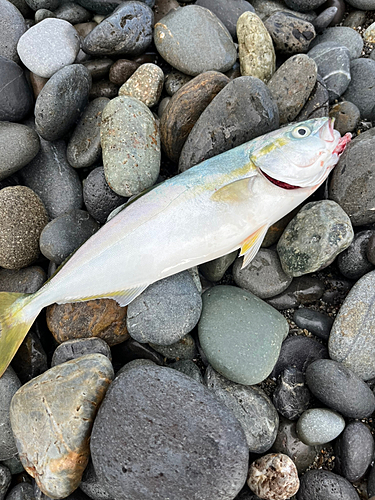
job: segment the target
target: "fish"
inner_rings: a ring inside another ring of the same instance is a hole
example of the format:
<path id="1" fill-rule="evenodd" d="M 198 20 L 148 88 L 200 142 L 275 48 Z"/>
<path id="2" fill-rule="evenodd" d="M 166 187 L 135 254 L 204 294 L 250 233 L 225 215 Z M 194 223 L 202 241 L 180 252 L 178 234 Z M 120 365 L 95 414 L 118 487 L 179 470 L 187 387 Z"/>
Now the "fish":
<path id="1" fill-rule="evenodd" d="M 318 118 L 288 125 L 206 160 L 186 171 L 167 180 L 127 205 L 81 246 L 39 290 L 32 294 L 0 293 L 0 376 L 4 373 L 35 319 L 43 308 L 54 303 L 59 304 L 105 298 L 113 299 L 121 306 L 126 306 L 154 282 L 240 249 L 244 267 L 250 263 L 258 251 L 269 227 L 302 203 L 324 182 L 350 140 L 350 133 L 342 137 L 334 128 L 332 118 Z"/>

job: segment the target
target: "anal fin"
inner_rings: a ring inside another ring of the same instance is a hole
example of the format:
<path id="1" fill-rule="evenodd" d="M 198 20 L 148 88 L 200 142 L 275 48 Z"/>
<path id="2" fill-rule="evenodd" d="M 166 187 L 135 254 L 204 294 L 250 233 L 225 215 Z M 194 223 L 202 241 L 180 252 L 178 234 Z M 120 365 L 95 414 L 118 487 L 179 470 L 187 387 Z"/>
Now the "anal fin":
<path id="1" fill-rule="evenodd" d="M 145 290 L 149 285 L 149 283 L 131 288 L 120 291 L 105 293 L 103 294 L 84 297 L 73 297 L 66 299 L 62 302 L 56 302 L 58 303 L 79 302 L 83 302 L 91 300 L 102 299 L 113 299 L 122 307 L 126 306 L 131 302 Z"/>
<path id="2" fill-rule="evenodd" d="M 266 224 L 262 226 L 249 236 L 242 242 L 240 256 L 244 256 L 243 263 L 241 269 L 247 266 L 254 258 L 259 250 L 262 243 L 267 232 L 269 226 Z"/>

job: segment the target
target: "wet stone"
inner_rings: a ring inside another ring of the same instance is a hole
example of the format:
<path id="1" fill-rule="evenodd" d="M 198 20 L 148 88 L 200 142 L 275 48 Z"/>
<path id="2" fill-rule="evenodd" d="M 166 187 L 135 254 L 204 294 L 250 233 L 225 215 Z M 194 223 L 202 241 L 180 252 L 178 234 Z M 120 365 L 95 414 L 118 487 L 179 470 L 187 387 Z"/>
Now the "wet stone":
<path id="1" fill-rule="evenodd" d="M 11 422 L 21 460 L 27 472 L 34 477 L 39 488 L 48 496 L 58 498 L 65 498 L 77 488 L 89 458 L 89 435 L 97 410 L 114 375 L 112 366 L 108 358 L 100 354 L 90 354 L 52 368 L 20 388 L 12 399 L 11 412 Z"/>
<path id="2" fill-rule="evenodd" d="M 8 367 L 0 379 L 0 398 L 2 403 L 0 407 L 0 459 L 1 461 L 10 459 L 17 455 L 17 449 L 12 430 L 10 419 L 10 407 L 11 401 L 15 393 L 22 386 L 12 367 Z"/>
<path id="3" fill-rule="evenodd" d="M 276 57 L 272 39 L 266 27 L 258 16 L 254 12 L 247 11 L 238 18 L 237 27 L 238 46 L 241 76 L 252 76 L 258 78 L 266 83 L 269 81 L 275 71 L 276 65 Z"/>
<path id="4" fill-rule="evenodd" d="M 123 342 L 129 338 L 126 326 L 126 307 L 120 307 L 113 299 L 98 299 L 84 302 L 80 302 L 48 306 L 47 312 L 47 321 L 48 327 L 57 342 L 60 343 L 77 338 L 99 337 L 112 346 Z"/>
<path id="5" fill-rule="evenodd" d="M 351 102 L 357 106 L 361 114 L 361 118 L 372 120 L 375 118 L 375 90 L 371 84 L 375 76 L 375 60 L 368 58 L 364 59 L 354 59 L 351 63 L 350 69 L 351 75 L 351 81 L 346 91 L 343 95 L 344 99 Z"/>
<path id="6" fill-rule="evenodd" d="M 175 343 L 166 346 L 150 343 L 149 342 L 150 347 L 164 356 L 165 358 L 175 360 L 191 360 L 196 357 L 197 353 L 195 342 L 193 338 L 189 333 Z"/>
<path id="7" fill-rule="evenodd" d="M 119 59 L 114 62 L 110 68 L 109 73 L 109 80 L 113 83 L 117 85 L 121 85 L 127 81 L 129 77 L 133 74 L 140 65 L 132 60 L 124 59 Z"/>
<path id="8" fill-rule="evenodd" d="M 32 92 L 28 84 L 23 71 L 20 66 L 14 62 L 0 55 L 0 120 L 15 122 L 20 121 L 27 116 L 33 105 L 33 101 Z"/>
<path id="9" fill-rule="evenodd" d="M 238 251 L 236 251 L 203 264 L 199 268 L 202 275 L 208 280 L 213 282 L 220 281 L 223 277 L 228 268 L 230 267 L 237 257 Z"/>
<path id="10" fill-rule="evenodd" d="M 297 500 L 336 500 L 339 498 L 343 500 L 359 500 L 359 497 L 356 491 L 349 481 L 342 477 L 329 471 L 320 469 L 322 470 L 311 470 L 306 472 L 301 478 L 300 488 L 297 494 Z M 338 498 L 338 491 L 340 496 Z"/>
<path id="11" fill-rule="evenodd" d="M 312 396 L 304 382 L 304 374 L 295 367 L 288 367 L 283 370 L 277 386 L 273 394 L 273 402 L 278 412 L 284 417 L 290 420 L 295 420 L 306 410 L 312 405 Z"/>
<path id="12" fill-rule="evenodd" d="M 267 302 L 278 310 L 282 310 L 296 307 L 301 304 L 307 305 L 313 303 L 321 298 L 324 292 L 324 284 L 317 278 L 309 276 L 303 276 L 296 278 L 294 278 L 290 286 L 284 292 L 277 296 L 266 300 Z"/>
<path id="13" fill-rule="evenodd" d="M 354 234 L 349 217 L 339 205 L 329 200 L 307 203 L 287 226 L 278 243 L 277 248 L 283 270 L 288 274 L 295 277 L 322 269 L 332 263 L 336 256 L 349 246 L 353 238 Z"/>
<path id="14" fill-rule="evenodd" d="M 26 336 L 14 357 L 12 361 L 12 366 L 14 369 L 22 384 L 27 382 L 44 372 L 48 369 L 47 359 L 47 355 L 42 345 L 39 336 L 32 328 Z"/>
<path id="15" fill-rule="evenodd" d="M 268 396 L 258 387 L 249 387 L 231 382 L 213 370 L 211 366 L 208 366 L 205 374 L 205 384 L 225 406 L 232 411 L 243 427 L 250 453 L 264 453 L 270 449 L 275 440 L 279 423 L 279 418 L 276 410 Z"/>
<path id="16" fill-rule="evenodd" d="M 9 469 L 4 465 L 0 464 L 0 500 L 4 500 L 6 494 L 10 485 L 12 479 L 12 475 Z"/>
<path id="17" fill-rule="evenodd" d="M 314 48 L 313 47 L 324 42 L 333 42 L 340 45 L 347 47 L 350 53 L 350 58 L 352 59 L 359 58 L 361 54 L 363 47 L 363 41 L 361 36 L 358 32 L 351 28 L 342 26 L 328 27 L 324 32 L 316 37 L 311 44 L 310 48 Z"/>
<path id="18" fill-rule="evenodd" d="M 339 131 L 342 136 L 349 132 L 353 132 L 356 128 L 360 119 L 360 112 L 356 105 L 348 101 L 344 101 L 334 105 L 331 109 L 329 115 L 331 118 L 335 118 L 334 128 Z"/>
<path id="19" fill-rule="evenodd" d="M 111 496 L 119 500 L 145 500 L 153 496 L 155 491 L 155 477 L 157 477 L 158 494 L 162 499 L 175 496 L 182 500 L 190 500 L 195 497 L 202 500 L 234 498 L 241 489 L 246 479 L 248 464 L 248 448 L 242 427 L 229 409 L 215 398 L 208 389 L 188 376 L 168 368 L 146 366 L 132 369 L 118 376 L 111 385 L 95 421 L 91 438 L 91 454 L 96 473 Z M 202 459 L 206 465 L 202 471 Z M 108 418 L 113 425 L 108 426 Z"/>
<path id="20" fill-rule="evenodd" d="M 345 421 L 341 415 L 334 411 L 322 408 L 313 408 L 304 412 L 299 419 L 296 425 L 296 430 L 299 437 L 305 444 L 313 446 L 316 445 L 322 445 L 335 439 L 345 429 Z"/>
<path id="21" fill-rule="evenodd" d="M 188 6 L 171 11 L 154 26 L 154 43 L 161 56 L 172 66 L 185 74 L 195 76 L 205 71 L 214 70 L 224 72 L 230 69 L 236 60 L 237 52 L 230 34 L 218 17 L 206 9 L 197 5 L 188 5 Z"/>
<path id="22" fill-rule="evenodd" d="M 369 240 L 375 234 L 373 230 L 365 230 L 355 234 L 354 238 L 350 246 L 343 252 L 339 256 L 337 261 L 340 272 L 348 279 L 357 280 L 374 269 L 374 265 L 367 259 L 367 255 L 366 253 Z"/>
<path id="23" fill-rule="evenodd" d="M 17 51 L 17 43 L 26 30 L 26 24 L 22 15 L 14 4 L 5 0 L 1 0 L 0 5 L 1 12 L 0 27 L 0 55 L 17 63 L 20 61 Z"/>
<path id="24" fill-rule="evenodd" d="M 196 381 L 203 384 L 203 377 L 200 370 L 196 364 L 191 360 L 179 360 L 168 366 L 171 368 L 175 369 L 184 374 L 191 377 Z"/>
<path id="25" fill-rule="evenodd" d="M 120 88 L 118 94 L 119 96 L 126 95 L 131 96 L 138 99 L 148 107 L 152 107 L 158 103 L 162 92 L 164 81 L 164 73 L 160 67 L 152 63 L 147 63 L 142 65 L 136 70 Z"/>
<path id="26" fill-rule="evenodd" d="M 90 337 L 92 338 L 78 339 L 63 342 L 57 347 L 53 354 L 51 365 L 53 367 L 60 364 L 86 355 L 95 353 L 105 355 L 111 362 L 111 352 L 108 344 L 100 338 L 96 337 Z"/>
<path id="27" fill-rule="evenodd" d="M 257 296 L 263 299 L 273 297 L 281 293 L 288 288 L 292 281 L 292 277 L 285 274 L 281 266 L 279 258 L 275 250 L 261 248 L 253 260 L 245 268 L 241 269 L 243 262 L 243 258 L 238 258 L 235 262 L 233 268 L 233 277 L 236 284 L 240 287 L 253 293 Z"/>
<path id="28" fill-rule="evenodd" d="M 165 78 L 164 85 L 165 90 L 169 96 L 173 96 L 177 92 L 187 83 L 192 79 L 192 76 L 187 75 L 177 70 L 172 69 L 172 71 L 167 74 Z M 209 72 L 204 72 L 207 73 Z"/>
<path id="29" fill-rule="evenodd" d="M 295 311 L 293 315 L 293 320 L 299 328 L 305 329 L 312 333 L 316 336 L 323 340 L 328 340 L 333 323 L 333 318 L 327 315 L 311 309 L 304 308 L 300 308 Z"/>
<path id="30" fill-rule="evenodd" d="M 315 30 L 313 24 L 285 12 L 277 12 L 268 17 L 264 24 L 271 36 L 275 46 L 276 51 L 283 54 L 289 54 L 306 53 L 311 42 L 315 37 Z"/>

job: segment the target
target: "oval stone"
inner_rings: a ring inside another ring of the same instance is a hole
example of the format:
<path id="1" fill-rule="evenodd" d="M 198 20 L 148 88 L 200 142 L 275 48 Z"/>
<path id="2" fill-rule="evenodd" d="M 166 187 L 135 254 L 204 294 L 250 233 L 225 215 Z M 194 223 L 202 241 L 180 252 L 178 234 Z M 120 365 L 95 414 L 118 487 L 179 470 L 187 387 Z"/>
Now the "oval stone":
<path id="1" fill-rule="evenodd" d="M 322 445 L 331 441 L 341 434 L 345 427 L 345 421 L 341 415 L 334 411 L 322 408 L 315 408 L 307 410 L 303 413 L 297 422 L 296 426 L 296 430 L 299 437 L 305 444 L 313 446 L 316 445 Z"/>
<path id="2" fill-rule="evenodd" d="M 209 362 L 215 370 L 231 381 L 246 385 L 253 385 L 261 382 L 270 374 L 277 360 L 282 342 L 289 330 L 288 324 L 284 317 L 277 311 L 257 297 L 249 292 L 232 286 L 217 286 L 203 293 L 203 308 L 201 318 L 198 324 L 198 331 L 201 347 Z"/>
<path id="3" fill-rule="evenodd" d="M 158 128 L 153 115 L 147 106 L 134 97 L 122 96 L 114 99 L 105 107 L 102 114 L 101 139 L 105 177 L 111 189 L 121 196 L 132 196 L 153 185 L 157 179 L 160 169 L 160 140 Z"/>
<path id="4" fill-rule="evenodd" d="M 350 246 L 343 252 L 339 256 L 337 260 L 338 267 L 342 275 L 351 280 L 357 280 L 374 269 L 374 265 L 369 261 L 366 254 L 370 239 L 370 238 L 375 236 L 374 230 L 365 230 L 356 233 Z"/>
<path id="5" fill-rule="evenodd" d="M 2 56 L 0 56 L 0 120 L 13 122 L 21 121 L 29 112 L 33 105 L 33 101 L 32 90 L 28 84 L 23 71 L 20 66 L 13 61 Z"/>
<path id="6" fill-rule="evenodd" d="M 1 13 L 0 24 L 0 55 L 13 61 L 19 64 L 19 57 L 17 51 L 17 44 L 20 38 L 26 32 L 26 24 L 22 15 L 13 3 L 6 0 L 0 0 L 0 9 Z"/>
<path id="7" fill-rule="evenodd" d="M 346 91 L 342 97 L 346 100 L 351 102 L 357 106 L 361 114 L 362 119 L 375 120 L 375 88 L 371 85 L 375 77 L 375 60 L 368 58 L 360 59 L 354 59 L 351 63 L 350 67 L 351 77 L 351 81 Z"/>
<path id="8" fill-rule="evenodd" d="M 237 51 L 230 34 L 221 21 L 208 9 L 195 5 L 189 5 L 182 8 L 172 10 L 154 26 L 154 42 L 159 53 L 171 66 L 186 74 L 195 76 L 206 71 L 213 70 L 224 72 L 230 70 L 237 58 Z"/>
<path id="9" fill-rule="evenodd" d="M 71 360 L 79 358 L 85 355 L 97 353 L 106 356 L 111 362 L 111 351 L 109 346 L 103 339 L 96 337 L 92 337 L 84 339 L 76 339 L 64 342 L 56 348 L 53 354 L 51 362 L 51 367 L 53 367 Z"/>
<path id="10" fill-rule="evenodd" d="M 270 34 L 275 45 L 275 49 L 280 53 L 288 54 L 305 53 L 308 49 L 311 42 L 316 37 L 314 26 L 310 23 L 293 15 L 281 11 L 273 14 L 265 20 L 265 26 Z"/>
<path id="11" fill-rule="evenodd" d="M 111 496 L 119 500 L 147 500 L 155 496 L 155 482 L 157 482 L 157 495 L 161 498 L 176 498 L 183 500 L 198 498 L 202 500 L 229 500 L 235 497 L 245 483 L 248 465 L 248 448 L 242 427 L 231 411 L 213 396 L 209 390 L 191 378 L 173 369 L 155 366 L 140 366 L 121 373 L 111 385 L 95 421 L 91 438 L 91 454 L 96 474 Z"/>
<path id="12" fill-rule="evenodd" d="M 321 34 L 316 37 L 312 42 L 310 48 L 314 47 L 314 46 L 324 42 L 334 42 L 340 45 L 347 47 L 350 53 L 351 59 L 360 58 L 363 47 L 363 40 L 360 34 L 355 30 L 349 27 L 341 26 L 336 26 L 328 28 Z"/>
<path id="13" fill-rule="evenodd" d="M 164 81 L 164 74 L 161 68 L 155 64 L 151 63 L 147 63 L 141 65 L 120 88 L 118 94 L 119 96 L 126 95 L 134 97 L 138 99 L 150 108 L 156 105 L 159 101 L 162 92 Z"/>
<path id="14" fill-rule="evenodd" d="M 312 470 L 308 471 L 301 477 L 300 488 L 297 494 L 297 500 L 359 500 L 359 497 L 356 491 L 349 481 L 342 477 L 329 471 L 320 469 L 321 470 Z"/>

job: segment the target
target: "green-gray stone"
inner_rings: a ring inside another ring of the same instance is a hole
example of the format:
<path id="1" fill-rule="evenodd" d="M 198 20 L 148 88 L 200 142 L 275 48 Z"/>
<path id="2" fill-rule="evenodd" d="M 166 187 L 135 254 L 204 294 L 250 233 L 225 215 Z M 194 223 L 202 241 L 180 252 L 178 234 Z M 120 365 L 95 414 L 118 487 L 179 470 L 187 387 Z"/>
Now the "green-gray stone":
<path id="1" fill-rule="evenodd" d="M 102 112 L 101 137 L 104 171 L 107 182 L 112 190 L 120 195 L 129 197 L 146 189 L 154 184 L 159 174 L 160 168 L 160 142 L 159 131 L 153 115 L 147 106 L 137 99 L 130 96 L 121 96 L 111 100 Z"/>
<path id="2" fill-rule="evenodd" d="M 250 292 L 231 286 L 217 286 L 206 291 L 203 295 L 203 310 L 198 326 L 198 330 L 201 347 L 212 367 L 229 380 L 245 385 L 253 385 L 261 382 L 270 374 L 278 358 L 282 342 L 288 333 L 288 324 L 286 320 L 280 313 Z"/>
<path id="3" fill-rule="evenodd" d="M 228 254 L 205 263 L 200 266 L 199 269 L 203 276 L 210 281 L 215 282 L 221 280 L 227 270 L 234 261 L 238 253 L 238 250 L 235 251 Z"/>
<path id="4" fill-rule="evenodd" d="M 336 438 L 345 429 L 345 420 L 340 414 L 332 410 L 323 408 L 315 408 L 306 411 L 303 413 L 297 422 L 296 429 L 298 436 L 304 443 L 311 446 L 324 444 L 329 442 Z"/>
<path id="5" fill-rule="evenodd" d="M 353 239 L 354 233 L 349 217 L 337 203 L 330 200 L 307 203 L 292 220 L 288 225 L 278 242 L 277 249 L 283 269 L 289 275 L 296 277 L 322 269 L 332 263 L 336 256 L 348 247 Z"/>

